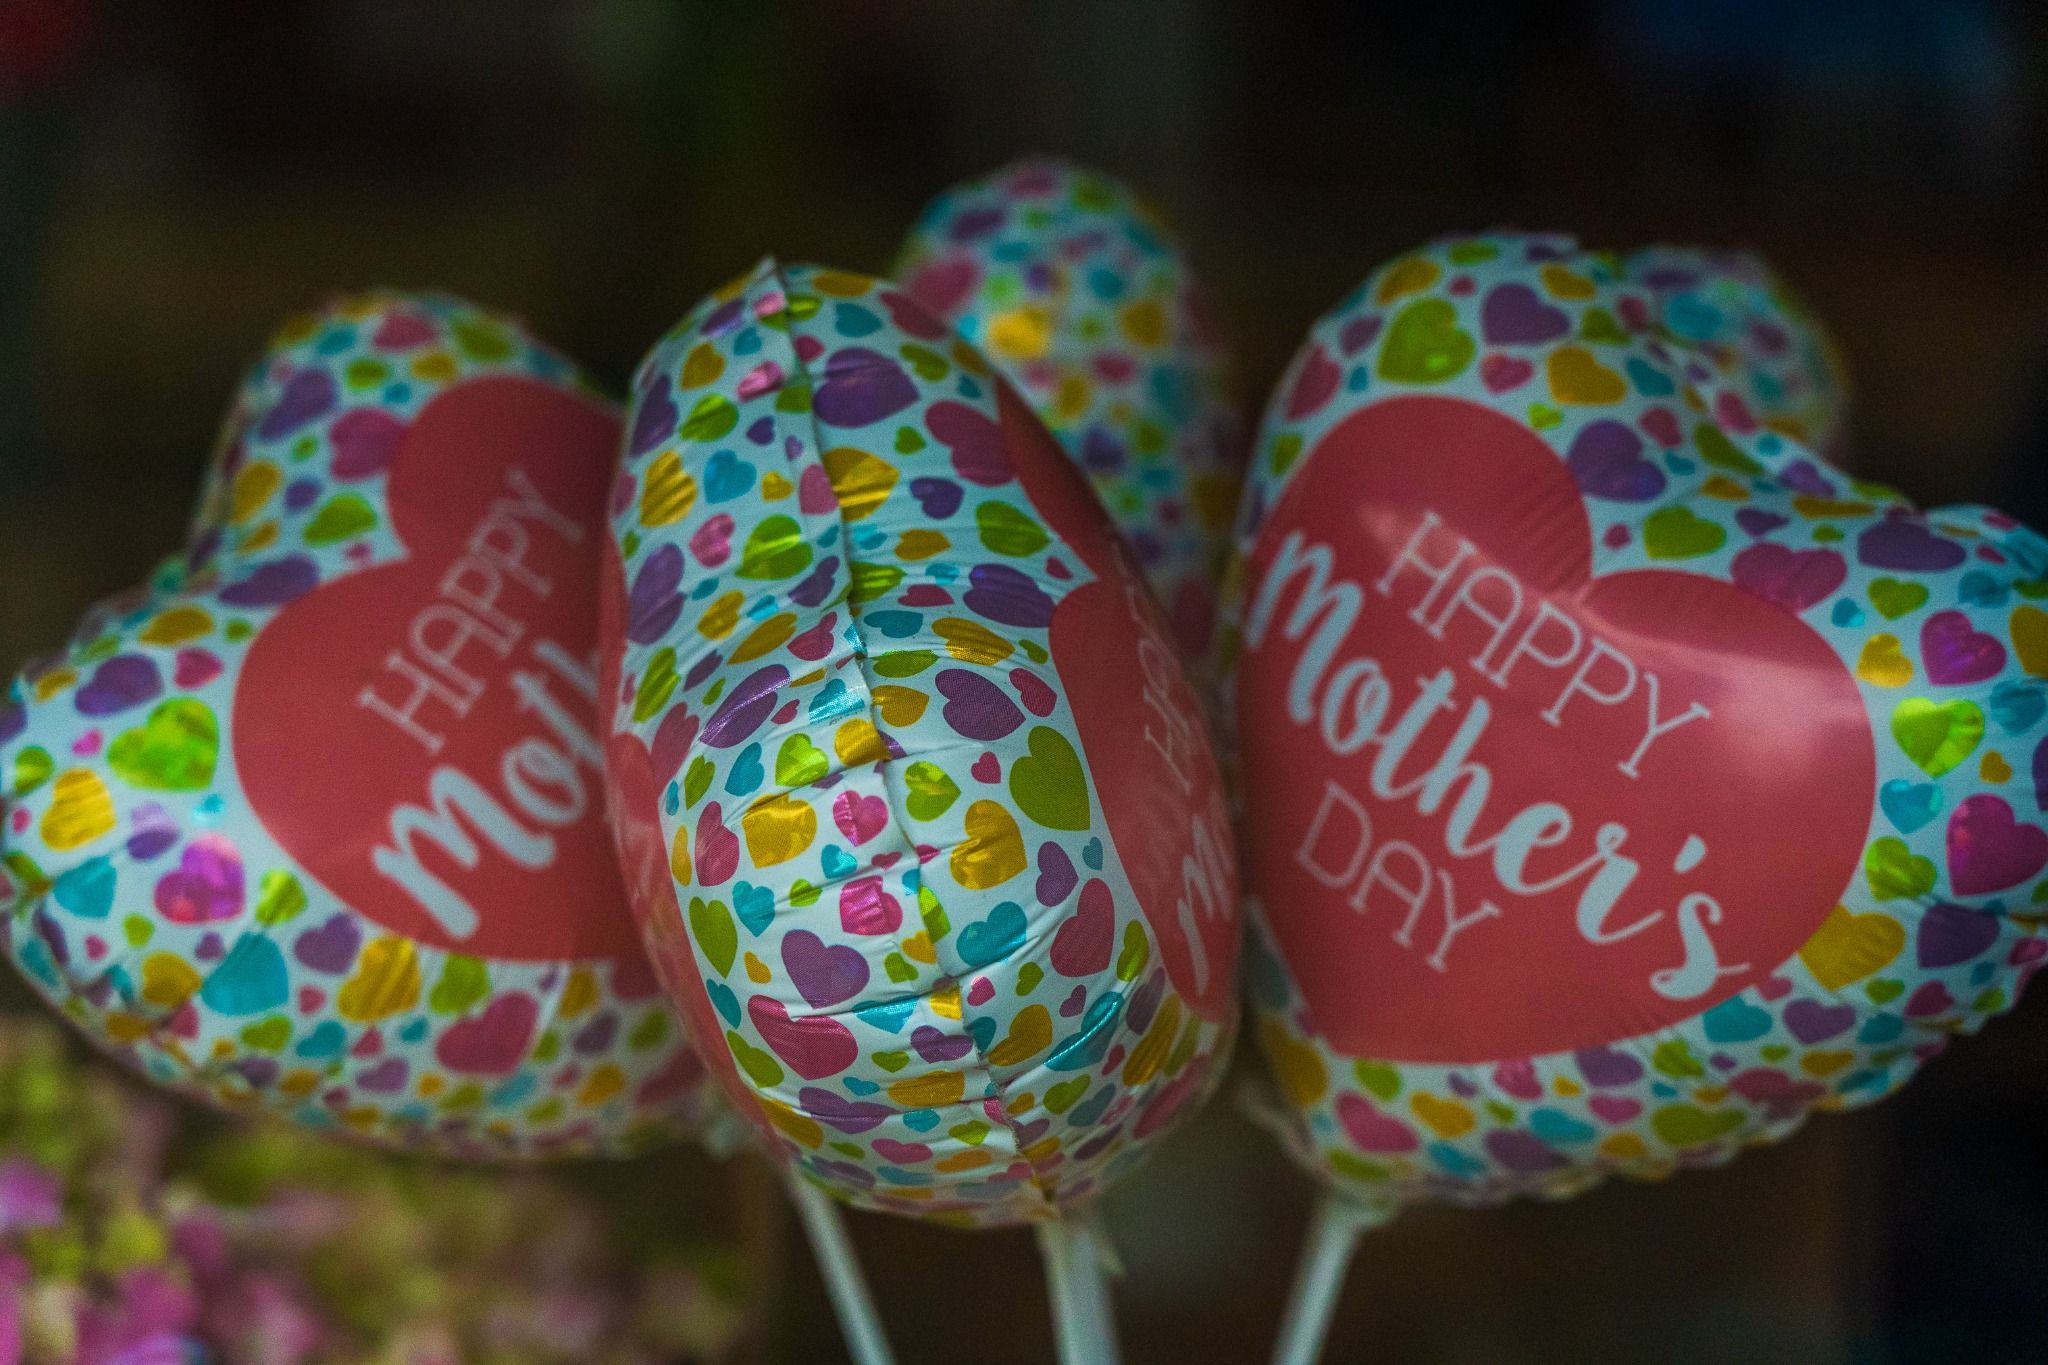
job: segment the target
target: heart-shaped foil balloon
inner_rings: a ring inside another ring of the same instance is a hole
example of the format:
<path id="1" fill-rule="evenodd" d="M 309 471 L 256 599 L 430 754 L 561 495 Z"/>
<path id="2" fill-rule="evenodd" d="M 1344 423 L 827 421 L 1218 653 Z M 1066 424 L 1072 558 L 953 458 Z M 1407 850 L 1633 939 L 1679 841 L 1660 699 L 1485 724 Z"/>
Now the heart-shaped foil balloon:
<path id="1" fill-rule="evenodd" d="M 1641 277 L 1560 237 L 1501 235 L 1445 241 L 1390 263 L 1318 324 L 1277 391 L 1260 437 L 1231 597 L 1230 666 L 1256 937 L 1251 989 L 1297 1151 L 1367 1205 L 1569 1194 L 1610 1172 L 1654 1176 L 1787 1134 L 1806 1114 L 1881 1098 L 1955 1034 L 2008 1007 L 2043 953 L 2048 787 L 2048 541 L 1983 507 L 1919 511 L 1894 491 L 1849 480 L 1758 417 L 1753 396 L 1660 314 Z"/>
<path id="2" fill-rule="evenodd" d="M 617 551 L 602 631 L 613 706 L 609 763 L 629 885 L 658 966 L 738 1107 L 801 1169 L 865 1206 L 982 1225 L 1044 1218 L 1102 1188 L 1204 1095 L 1232 1036 L 1239 922 L 1221 785 L 1197 706 L 1143 580 L 1086 484 L 1023 401 L 947 326 L 885 281 L 769 260 L 702 303 L 653 350 L 635 383 L 626 460 L 612 502 Z"/>
<path id="3" fill-rule="evenodd" d="M 710 1090 L 654 977 L 627 909 L 604 818 L 594 659 L 599 544 L 619 419 L 566 362 L 502 319 L 450 299 L 376 294 L 289 322 L 231 410 L 187 558 L 168 565 L 148 587 L 93 611 L 62 656 L 30 668 L 0 701 L 0 887 L 11 953 L 31 983 L 89 1035 L 160 1082 L 222 1104 L 389 1142 L 486 1157 L 626 1151 L 696 1125 Z"/>
<path id="4" fill-rule="evenodd" d="M 1191 659 L 1205 658 L 1215 615 L 1215 584 L 1222 568 L 1241 475 L 1245 425 L 1232 385 L 1228 355 L 1184 256 L 1159 218 L 1117 181 L 1056 159 L 1032 157 L 951 189 L 928 206 L 904 244 L 895 273 L 912 295 L 961 331 L 1015 385 L 1085 473 L 1135 552 Z"/>

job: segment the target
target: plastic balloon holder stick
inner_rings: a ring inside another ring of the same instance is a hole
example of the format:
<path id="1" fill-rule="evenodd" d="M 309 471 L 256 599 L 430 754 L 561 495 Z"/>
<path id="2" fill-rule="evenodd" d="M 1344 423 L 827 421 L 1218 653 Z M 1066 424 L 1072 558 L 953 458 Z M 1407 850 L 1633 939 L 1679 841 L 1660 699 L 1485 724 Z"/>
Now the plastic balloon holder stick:
<path id="1" fill-rule="evenodd" d="M 1113 1305 L 1107 1280 L 1107 1249 L 1103 1232 L 1093 1214 L 1083 1214 L 1071 1220 L 1058 1220 L 1040 1224 L 1036 1231 L 1047 1280 L 1061 1365 L 1117 1365 L 1121 1358 L 1116 1336 Z"/>
<path id="2" fill-rule="evenodd" d="M 792 1169 L 787 1178 L 788 1188 L 821 1272 L 850 1354 L 857 1365 L 891 1365 L 895 1359 L 837 1204 L 829 1195 Z"/>
<path id="3" fill-rule="evenodd" d="M 1385 1220 L 1386 1215 L 1360 1205 L 1340 1195 L 1328 1194 L 1321 1199 L 1308 1231 L 1273 1356 L 1273 1365 L 1313 1365 L 1321 1353 L 1345 1276 L 1361 1235 Z"/>

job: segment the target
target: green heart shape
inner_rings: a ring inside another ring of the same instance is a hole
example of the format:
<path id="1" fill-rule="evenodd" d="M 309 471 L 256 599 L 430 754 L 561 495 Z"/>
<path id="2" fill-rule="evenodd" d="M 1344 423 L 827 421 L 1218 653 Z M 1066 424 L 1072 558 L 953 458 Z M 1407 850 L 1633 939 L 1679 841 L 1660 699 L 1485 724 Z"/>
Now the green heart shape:
<path id="1" fill-rule="evenodd" d="M 1726 530 L 1718 524 L 1699 517 L 1683 506 L 1671 505 L 1651 514 L 1644 522 L 1643 535 L 1646 552 L 1652 559 L 1679 559 L 1696 557 L 1712 553 L 1722 547 L 1726 540 Z"/>
<path id="2" fill-rule="evenodd" d="M 1754 476 L 1764 473 L 1763 465 L 1737 448 L 1719 428 L 1703 421 L 1695 426 L 1694 443 L 1702 459 L 1708 464 L 1737 473 Z"/>
<path id="3" fill-rule="evenodd" d="M 50 753 L 40 745 L 30 745 L 16 755 L 11 780 L 12 794 L 17 797 L 27 796 L 45 783 L 54 771 L 54 761 Z"/>
<path id="4" fill-rule="evenodd" d="M 778 749 L 775 766 L 775 775 L 778 783 L 787 788 L 806 786 L 824 777 L 830 770 L 829 760 L 812 742 L 807 735 L 799 733 L 787 737 Z"/>
<path id="5" fill-rule="evenodd" d="M 1904 983 L 1895 979 L 1879 979 L 1866 984 L 1865 993 L 1874 1004 L 1883 1005 L 1899 997 L 1904 992 Z"/>
<path id="6" fill-rule="evenodd" d="M 1136 981 L 1143 972 L 1150 959 L 1150 943 L 1143 929 L 1135 919 L 1126 924 L 1123 946 L 1115 965 L 1117 979 L 1126 982 Z"/>
<path id="7" fill-rule="evenodd" d="M 913 818 L 921 821 L 935 819 L 949 809 L 960 795 L 960 789 L 944 770 L 927 761 L 918 761 L 905 769 L 904 778 L 908 794 L 905 804 L 908 812 Z"/>
<path id="8" fill-rule="evenodd" d="M 738 940 L 735 922 L 725 903 L 720 900 L 692 897 L 687 911 L 691 938 L 722 977 L 729 974 L 737 955 Z"/>
<path id="9" fill-rule="evenodd" d="M 679 435 L 684 441 L 709 442 L 720 439 L 734 428 L 738 419 L 737 409 L 731 401 L 717 394 L 706 394 L 694 405 L 689 416 L 680 426 Z"/>
<path id="10" fill-rule="evenodd" d="M 1691 1104 L 1678 1104 L 1657 1110 L 1651 1117 L 1652 1128 L 1660 1139 L 1673 1147 L 1689 1147 L 1711 1141 L 1732 1132 L 1743 1123 L 1743 1113 L 1740 1109 L 1718 1110 L 1705 1110 Z"/>
<path id="11" fill-rule="evenodd" d="M 926 443 L 923 437 L 911 426 L 903 426 L 898 429 L 893 444 L 896 451 L 902 454 L 913 454 L 923 449 Z"/>
<path id="12" fill-rule="evenodd" d="M 1559 426 L 1563 420 L 1563 413 L 1556 408 L 1542 403 L 1533 403 L 1528 410 L 1528 419 L 1532 427 L 1540 431 Z"/>
<path id="13" fill-rule="evenodd" d="M 1059 732 L 1047 726 L 1035 726 L 1028 735 L 1028 754 L 1012 763 L 1008 787 L 1019 808 L 1035 822 L 1048 828 L 1081 832 L 1089 828 L 1089 795 L 1085 773 L 1072 744 Z"/>
<path id="14" fill-rule="evenodd" d="M 1354 1072 L 1360 1084 L 1370 1093 L 1383 1102 L 1392 1100 L 1399 1094 L 1402 1084 L 1399 1072 L 1388 1063 L 1373 1061 L 1360 1061 L 1354 1064 Z"/>
<path id="15" fill-rule="evenodd" d="M 784 1077 L 784 1072 L 780 1064 L 770 1053 L 752 1046 L 738 1032 L 729 1030 L 725 1036 L 731 1054 L 738 1065 L 757 1086 L 766 1089 L 780 1084 Z"/>
<path id="16" fill-rule="evenodd" d="M 1044 1096 L 1044 1107 L 1053 1114 L 1062 1114 L 1080 1100 L 1087 1091 L 1092 1080 L 1091 1075 L 1080 1075 L 1049 1087 Z"/>
<path id="17" fill-rule="evenodd" d="M 1867 850 L 1864 860 L 1864 871 L 1873 894 L 1880 900 L 1919 898 L 1932 890 L 1936 880 L 1936 869 L 1930 859 L 1913 854 L 1903 841 L 1894 836 L 1877 839 Z"/>
<path id="18" fill-rule="evenodd" d="M 1592 343 L 1625 344 L 1629 336 L 1610 312 L 1600 308 L 1592 308 L 1583 315 L 1578 335 L 1581 340 Z"/>
<path id="19" fill-rule="evenodd" d="M 812 558 L 812 550 L 796 521 L 787 515 L 774 515 L 765 518 L 754 526 L 747 539 L 735 574 L 741 578 L 767 580 L 791 577 L 808 567 Z"/>
<path id="20" fill-rule="evenodd" d="M 448 1015 L 464 1014 L 487 998 L 491 991 L 488 969 L 482 960 L 463 954 L 451 954 L 445 962 L 428 999 L 429 1008 L 437 1013 Z"/>
<path id="21" fill-rule="evenodd" d="M 293 873 L 283 869 L 273 869 L 263 874 L 259 884 L 259 893 L 255 908 L 255 918 L 259 924 L 275 925 L 287 922 L 305 910 L 309 900 L 300 881 Z"/>
<path id="22" fill-rule="evenodd" d="M 321 505 L 302 533 L 303 539 L 308 546 L 319 547 L 344 541 L 373 528 L 379 523 L 376 513 L 365 499 L 353 492 L 334 496 Z"/>
<path id="23" fill-rule="evenodd" d="M 272 1016 L 240 1030 L 239 1038 L 249 1046 L 260 1051 L 276 1051 L 289 1041 L 292 1035 L 291 1019 L 283 1016 Z"/>
<path id="24" fill-rule="evenodd" d="M 892 982 L 898 984 L 907 984 L 916 978 L 917 972 L 901 954 L 892 952 L 884 960 L 884 972 Z"/>
<path id="25" fill-rule="evenodd" d="M 908 1065 L 909 1057 L 907 1052 L 898 1050 L 872 1053 L 870 1058 L 875 1064 L 892 1073 L 901 1071 Z"/>
<path id="26" fill-rule="evenodd" d="M 683 787 L 684 804 L 686 808 L 693 808 L 706 793 L 715 774 L 714 766 L 707 758 L 700 756 L 693 759 L 685 775 Z"/>
<path id="27" fill-rule="evenodd" d="M 1676 1078 L 1693 1078 L 1705 1075 L 1705 1069 L 1688 1045 L 1683 1040 L 1671 1039 L 1659 1045 L 1652 1054 L 1652 1067 L 1664 1075 Z"/>
<path id="28" fill-rule="evenodd" d="M 1872 581 L 1868 590 L 1870 600 L 1879 613 L 1888 620 L 1895 620 L 1918 609 L 1929 600 L 1929 590 L 1925 584 L 1907 582 L 1888 577 L 1879 577 Z"/>
<path id="29" fill-rule="evenodd" d="M 132 787 L 161 791 L 197 791 L 206 788 L 213 776 L 219 748 L 218 726 L 213 712 L 204 704 L 192 698 L 175 698 L 155 706 L 141 726 L 119 734 L 106 751 L 109 768 Z"/>
<path id="30" fill-rule="evenodd" d="M 1014 557 L 1033 556 L 1050 542 L 1048 533 L 1036 520 L 1007 503 L 988 501 L 980 504 L 975 511 L 975 519 L 981 541 L 991 552 Z"/>
<path id="31" fill-rule="evenodd" d="M 1954 769 L 1976 749 L 1985 732 L 1985 715 L 1977 704 L 1964 698 L 1938 702 L 1922 697 L 1908 697 L 1895 707 L 1890 722 L 1891 733 L 1902 751 L 1926 774 L 1935 778 Z"/>
<path id="32" fill-rule="evenodd" d="M 664 645 L 648 662 L 638 683 L 632 715 L 635 722 L 644 722 L 660 712 L 681 681 L 677 671 L 675 649 Z"/>
<path id="33" fill-rule="evenodd" d="M 1473 336 L 1458 325 L 1456 307 L 1444 298 L 1425 298 L 1410 303 L 1395 316 L 1380 350 L 1377 368 L 1381 378 L 1415 384 L 1442 384 L 1467 369 L 1478 351 Z"/>
<path id="34" fill-rule="evenodd" d="M 929 349 L 915 344 L 906 344 L 899 351 L 903 359 L 919 377 L 929 382 L 936 382 L 945 378 L 951 369 L 944 357 Z"/>

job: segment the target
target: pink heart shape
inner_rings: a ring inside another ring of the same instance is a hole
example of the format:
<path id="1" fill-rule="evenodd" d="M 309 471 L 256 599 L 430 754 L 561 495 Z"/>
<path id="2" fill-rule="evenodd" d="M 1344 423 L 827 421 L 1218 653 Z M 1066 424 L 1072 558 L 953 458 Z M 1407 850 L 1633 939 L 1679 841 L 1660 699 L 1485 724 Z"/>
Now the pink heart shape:
<path id="1" fill-rule="evenodd" d="M 2017 823 L 2011 806 L 2004 799 L 1989 793 L 1969 797 L 1959 804 L 1947 827 L 1946 848 L 1952 886 L 1958 895 L 1977 895 L 2016 885 L 2036 876 L 2048 862 L 2048 833 L 2035 825 Z"/>
<path id="2" fill-rule="evenodd" d="M 436 1041 L 435 1056 L 445 1067 L 464 1074 L 505 1075 L 515 1071 L 526 1054 L 539 1015 L 535 998 L 523 992 L 514 992 L 492 999 L 482 1012 L 451 1024 Z"/>
<path id="3" fill-rule="evenodd" d="M 817 1080 L 836 1074 L 852 1064 L 859 1057 L 859 1046 L 850 1030 L 836 1020 L 825 1015 L 793 1020 L 780 1002 L 764 996 L 755 996 L 748 1001 L 747 1013 L 757 1032 L 775 1055 L 806 1079 Z"/>

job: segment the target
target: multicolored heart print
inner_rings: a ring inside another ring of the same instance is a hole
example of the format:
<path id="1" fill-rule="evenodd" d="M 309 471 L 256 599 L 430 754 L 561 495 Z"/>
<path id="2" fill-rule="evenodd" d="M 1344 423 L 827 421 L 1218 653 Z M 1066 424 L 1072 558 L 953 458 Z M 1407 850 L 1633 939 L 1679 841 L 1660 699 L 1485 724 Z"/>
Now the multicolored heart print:
<path id="1" fill-rule="evenodd" d="M 1191 660 L 1205 659 L 1213 630 L 1215 597 L 1242 473 L 1245 424 L 1231 381 L 1229 359 L 1189 267 L 1165 226 L 1127 188 L 1109 178 L 1051 158 L 1030 158 L 949 190 L 928 206 L 905 243 L 895 272 L 910 294 L 959 329 L 1013 383 L 1084 471 L 1134 550 Z"/>
<path id="2" fill-rule="evenodd" d="M 1570 1194 L 1611 1173 L 1646 1177 L 1728 1159 L 1746 1144 L 1785 1136 L 1807 1115 L 1882 1098 L 1949 1040 L 2009 1006 L 2048 950 L 2039 919 L 2048 896 L 2048 540 L 1983 507 L 1919 511 L 1897 492 L 1846 478 L 1758 414 L 1752 372 L 1702 352 L 1648 289 L 1660 278 L 1556 236 L 1493 235 L 1444 241 L 1386 265 L 1317 325 L 1276 392 L 1259 441 L 1228 598 L 1227 652 L 1254 934 L 1251 992 L 1295 1152 L 1368 1208 Z"/>
<path id="3" fill-rule="evenodd" d="M 29 668 L 0 699 L 0 886 L 12 956 L 35 987 L 88 1034 L 159 1082 L 236 1110 L 260 1110 L 382 1142 L 492 1158 L 631 1151 L 700 1126 L 714 1095 L 653 975 L 629 913 L 604 819 L 594 651 L 603 514 L 620 423 L 569 364 L 502 319 L 448 298 L 373 294 L 289 322 L 231 410 L 186 557 L 87 617 L 64 655 Z"/>
<path id="4" fill-rule="evenodd" d="M 1234 864 L 1219 778 L 1195 701 L 1138 570 L 1070 460 L 981 356 L 905 294 L 881 280 L 769 260 L 703 302 L 650 354 L 635 383 L 625 463 L 612 499 L 615 548 L 602 629 L 612 716 L 610 771 L 628 885 L 658 966 L 736 1104 L 804 1172 L 861 1205 L 967 1225 L 1040 1220 L 1106 1186 L 1211 1088 L 1233 1032 L 1238 920 Z"/>
<path id="5" fill-rule="evenodd" d="M 1761 258 L 1744 251 L 1661 245 L 1632 250 L 1621 261 L 1625 281 L 1648 292 L 1646 302 L 1657 322 L 1716 370 L 1721 385 L 1734 391 L 1758 424 L 1838 463 L 1846 433 L 1849 384 L 1845 359 L 1833 337 L 1803 301 Z M 1517 311 L 1511 302 L 1495 307 L 1509 314 Z M 1603 330 L 1597 318 L 1589 330 Z M 1548 338 L 1526 337 L 1521 344 Z"/>

